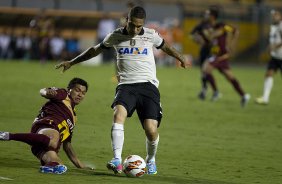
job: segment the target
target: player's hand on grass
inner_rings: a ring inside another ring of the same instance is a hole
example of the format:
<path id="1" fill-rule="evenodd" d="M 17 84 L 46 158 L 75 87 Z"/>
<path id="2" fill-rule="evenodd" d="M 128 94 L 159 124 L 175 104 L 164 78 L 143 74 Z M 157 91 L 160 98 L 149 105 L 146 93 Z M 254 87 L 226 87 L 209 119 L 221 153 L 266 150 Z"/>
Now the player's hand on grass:
<path id="1" fill-rule="evenodd" d="M 95 170 L 95 168 L 94 164 L 86 163 L 87 164 L 80 162 L 79 166 L 77 166 L 78 168 L 88 170 Z"/>
<path id="2" fill-rule="evenodd" d="M 95 168 L 93 167 L 87 166 L 82 169 L 91 170 L 95 170 Z"/>
<path id="3" fill-rule="evenodd" d="M 81 169 L 90 170 L 95 170 L 95 166 L 92 164 L 86 164 L 88 165 L 83 164 L 81 167 Z"/>
<path id="4" fill-rule="evenodd" d="M 70 62 L 69 61 L 65 61 L 63 62 L 62 62 L 55 66 L 56 70 L 57 69 L 64 67 L 63 68 L 62 72 L 64 72 L 70 68 L 72 66 Z"/>

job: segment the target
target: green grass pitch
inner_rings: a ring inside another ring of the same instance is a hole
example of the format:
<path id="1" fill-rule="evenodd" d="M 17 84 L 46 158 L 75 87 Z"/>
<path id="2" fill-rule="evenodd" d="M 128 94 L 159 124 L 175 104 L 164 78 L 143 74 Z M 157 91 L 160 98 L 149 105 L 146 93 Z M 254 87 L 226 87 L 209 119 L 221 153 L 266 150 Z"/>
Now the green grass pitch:
<path id="1" fill-rule="evenodd" d="M 160 90 L 164 116 L 159 130 L 160 134 L 160 142 L 157 157 L 158 174 L 154 176 L 145 176 L 141 178 L 128 178 L 123 174 L 117 177 L 104 166 L 112 157 L 110 134 L 112 119 L 112 110 L 110 106 L 113 100 L 116 84 L 111 79 L 114 74 L 114 65 L 109 65 L 93 67 L 76 66 L 63 74 L 54 68 L 55 63 L 42 65 L 36 62 L 0 61 L 0 131 L 21 132 L 29 132 L 32 122 L 41 106 L 45 101 L 39 94 L 39 89 L 50 86 L 65 87 L 68 81 L 75 76 L 83 78 L 89 82 L 90 87 L 85 99 L 77 108 L 78 122 L 74 132 L 73 145 L 79 157 L 83 162 L 96 167 L 96 171 L 79 170 L 72 165 L 61 149 L 60 155 L 69 169 L 67 173 L 63 175 L 42 174 L 38 172 L 39 162 L 31 153 L 28 145 L 17 142 L 0 142 L 0 182 L 9 184 L 16 183 L 26 184 L 37 183 L 66 183 L 70 184 L 99 183 L 109 183 L 122 184 L 126 183 L 163 184 L 170 183 L 201 184 L 249 184 L 253 183 L 272 184 L 278 184 L 282 182 L 282 121 L 281 117 L 282 101 L 282 81 L 279 72 L 274 79 L 274 85 L 269 106 L 259 106 L 254 103 L 254 98 L 261 95 L 262 91 L 265 68 L 243 67 L 234 67 L 233 71 L 240 82 L 245 91 L 251 94 L 252 98 L 246 108 L 240 108 L 240 99 L 227 81 L 215 70 L 215 75 L 220 90 L 223 96 L 218 102 L 210 102 L 211 90 L 207 101 L 201 101 L 196 98 L 200 88 L 200 76 L 198 67 L 187 70 L 179 68 L 158 68 L 158 77 L 160 81 Z M 124 159 L 127 155 L 136 154 L 145 157 L 145 136 L 136 114 L 132 118 L 128 119 L 125 125 L 125 141 L 123 153 Z"/>

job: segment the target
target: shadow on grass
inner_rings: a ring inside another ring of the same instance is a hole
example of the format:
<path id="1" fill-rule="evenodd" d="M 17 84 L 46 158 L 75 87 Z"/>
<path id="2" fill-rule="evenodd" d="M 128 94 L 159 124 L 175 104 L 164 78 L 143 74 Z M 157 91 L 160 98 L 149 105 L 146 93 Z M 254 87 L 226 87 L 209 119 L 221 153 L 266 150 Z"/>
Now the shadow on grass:
<path id="1" fill-rule="evenodd" d="M 139 178 L 129 178 L 132 179 L 132 182 L 136 183 L 137 181 L 141 181 L 147 183 L 155 182 L 164 183 L 172 183 L 183 184 L 181 183 L 190 184 L 234 184 L 236 183 L 221 181 L 204 179 L 200 178 L 187 177 L 171 176 L 151 175 L 153 176 L 147 175 L 143 176 L 145 177 Z M 127 179 L 130 179 L 123 174 L 119 175 L 112 174 L 111 171 L 107 171 L 97 170 L 93 171 L 89 170 L 73 169 L 71 172 L 71 174 L 78 174 L 100 176 L 114 177 L 116 178 L 129 180 Z"/>
<path id="2" fill-rule="evenodd" d="M 118 177 L 121 178 L 127 178 L 126 176 L 121 174 L 122 175 L 117 175 L 113 173 L 110 171 L 95 170 L 91 170 L 79 169 L 76 168 L 69 170 L 70 173 L 74 175 L 89 175 L 104 176 Z"/>
<path id="3" fill-rule="evenodd" d="M 181 183 L 190 184 L 234 184 L 236 183 L 221 181 L 215 180 L 211 180 L 200 178 L 195 178 L 187 176 L 188 177 L 174 176 L 150 175 L 146 175 L 141 178 L 130 178 L 132 182 L 136 183 L 140 183 L 138 181 L 142 183 L 172 183 L 183 184 Z M 73 168 L 69 168 L 67 174 L 75 176 L 96 176 L 104 178 L 113 178 L 113 177 L 121 181 L 128 181 L 129 178 L 124 175 L 125 174 L 117 175 L 116 175 L 110 171 L 100 170 L 88 170 Z M 5 167 L 26 168 L 34 168 L 34 166 L 38 165 L 39 167 L 39 163 L 35 161 L 29 162 L 31 161 L 27 161 L 20 159 L 13 159 L 13 161 L 7 162 L 0 161 L 0 162 L 1 167 Z M 20 163 L 26 163 L 24 164 L 18 164 Z"/>
<path id="4" fill-rule="evenodd" d="M 189 177 L 185 178 L 177 176 L 148 176 L 143 179 L 149 181 L 147 182 L 154 181 L 158 181 L 162 183 L 174 183 L 181 184 L 179 183 L 192 184 L 234 184 L 236 183 L 220 181 L 214 180 L 210 180 L 206 179 L 198 178 Z"/>

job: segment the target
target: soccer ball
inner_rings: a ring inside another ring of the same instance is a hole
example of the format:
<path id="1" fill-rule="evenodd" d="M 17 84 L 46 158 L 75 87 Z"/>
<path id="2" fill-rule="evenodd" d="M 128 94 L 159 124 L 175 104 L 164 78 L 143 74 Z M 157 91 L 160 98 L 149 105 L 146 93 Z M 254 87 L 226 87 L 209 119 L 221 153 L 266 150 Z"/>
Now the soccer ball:
<path id="1" fill-rule="evenodd" d="M 123 165 L 123 170 L 125 174 L 129 177 L 142 177 L 146 172 L 146 164 L 143 158 L 137 155 L 130 155 L 124 160 Z"/>

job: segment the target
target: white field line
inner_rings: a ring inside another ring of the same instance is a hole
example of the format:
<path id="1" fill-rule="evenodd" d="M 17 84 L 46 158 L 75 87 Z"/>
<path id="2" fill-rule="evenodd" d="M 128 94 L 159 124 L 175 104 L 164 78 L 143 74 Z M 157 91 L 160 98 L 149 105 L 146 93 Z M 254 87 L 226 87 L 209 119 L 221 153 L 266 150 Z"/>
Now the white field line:
<path id="1" fill-rule="evenodd" d="M 0 176 L 0 180 L 13 180 L 13 179 L 5 177 Z"/>

